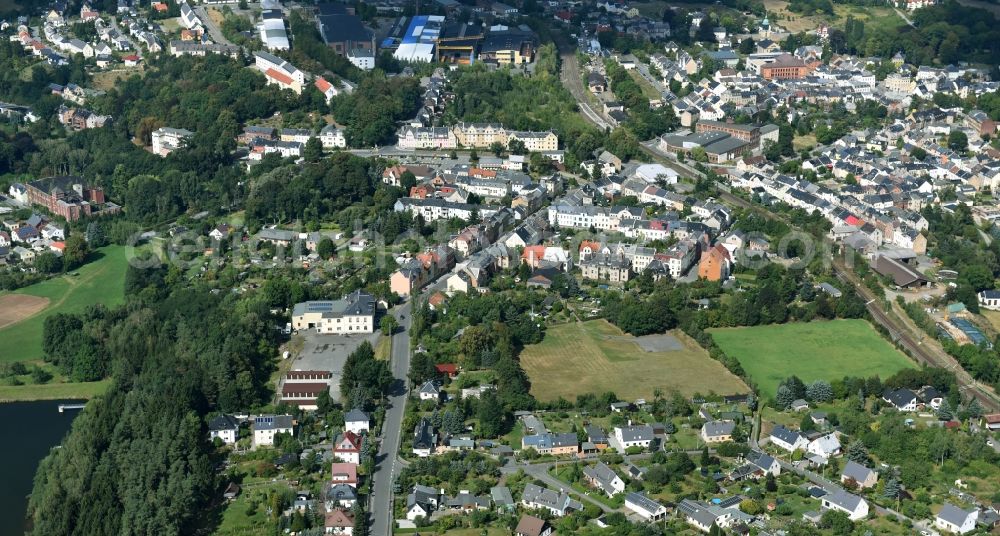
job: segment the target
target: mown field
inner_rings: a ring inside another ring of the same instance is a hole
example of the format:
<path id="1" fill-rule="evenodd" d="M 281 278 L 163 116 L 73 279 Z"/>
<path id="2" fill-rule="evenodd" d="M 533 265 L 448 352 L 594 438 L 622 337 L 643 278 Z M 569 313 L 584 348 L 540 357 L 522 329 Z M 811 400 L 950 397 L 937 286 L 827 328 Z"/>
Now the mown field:
<path id="1" fill-rule="evenodd" d="M 806 383 L 820 379 L 831 381 L 849 375 L 863 377 L 877 375 L 884 378 L 902 369 L 916 366 L 911 360 L 880 336 L 866 320 L 851 319 L 710 330 L 716 343 L 729 355 L 737 359 L 752 380 L 757 383 L 763 395 L 773 397 L 780 382 L 789 375 L 796 375 Z"/>
<path id="2" fill-rule="evenodd" d="M 572 401 L 578 394 L 613 392 L 623 399 L 652 398 L 654 389 L 659 389 L 666 393 L 675 390 L 685 395 L 708 393 L 728 394 L 746 392 L 748 387 L 720 363 L 710 358 L 705 350 L 682 334 L 675 334 L 681 344 L 681 350 L 646 352 L 636 342 L 634 337 L 626 335 L 604 319 L 579 323 L 562 324 L 548 328 L 542 342 L 525 348 L 521 355 L 521 363 L 532 383 L 531 392 L 538 400 L 549 401 L 562 397 Z"/>
<path id="3" fill-rule="evenodd" d="M 42 359 L 41 343 L 44 321 L 50 314 L 78 312 L 93 304 L 116 306 L 124 301 L 124 279 L 127 266 L 127 252 L 130 248 L 123 246 L 109 246 L 100 249 L 95 253 L 99 258 L 83 266 L 77 271 L 20 289 L 13 293 L 48 299 L 48 305 L 43 309 L 17 322 L 0 329 L 0 361 L 29 361 Z"/>

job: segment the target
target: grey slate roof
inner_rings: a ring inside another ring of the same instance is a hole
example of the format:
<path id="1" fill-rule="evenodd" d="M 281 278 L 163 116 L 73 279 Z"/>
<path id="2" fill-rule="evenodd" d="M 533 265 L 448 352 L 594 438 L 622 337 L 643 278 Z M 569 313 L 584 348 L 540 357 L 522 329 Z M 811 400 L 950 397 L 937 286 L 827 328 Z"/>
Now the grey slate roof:
<path id="1" fill-rule="evenodd" d="M 946 502 L 940 512 L 938 513 L 937 518 L 950 523 L 954 525 L 961 526 L 965 520 L 971 513 L 970 511 L 966 511 L 958 507 L 951 503 Z"/>
<path id="2" fill-rule="evenodd" d="M 839 488 L 838 490 L 825 496 L 824 500 L 850 511 L 855 511 L 862 502 L 864 500 L 859 496 L 849 493 Z"/>
<path id="3" fill-rule="evenodd" d="M 705 435 L 708 437 L 717 437 L 731 435 L 735 427 L 735 423 L 727 421 L 709 421 L 704 424 Z"/>
<path id="4" fill-rule="evenodd" d="M 850 460 L 845 465 L 841 475 L 842 477 L 851 478 L 858 482 L 864 482 L 873 471 L 869 468 Z"/>

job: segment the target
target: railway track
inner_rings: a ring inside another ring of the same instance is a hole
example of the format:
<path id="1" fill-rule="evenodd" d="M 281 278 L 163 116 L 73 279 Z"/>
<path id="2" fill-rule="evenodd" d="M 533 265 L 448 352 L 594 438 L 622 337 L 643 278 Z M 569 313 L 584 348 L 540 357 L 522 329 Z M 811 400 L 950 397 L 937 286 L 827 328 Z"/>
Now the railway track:
<path id="1" fill-rule="evenodd" d="M 866 303 L 866 307 L 873 320 L 887 330 L 891 339 L 908 352 L 912 359 L 920 364 L 950 370 L 955 374 L 960 391 L 966 396 L 975 397 L 986 411 L 1000 411 L 1000 398 L 973 378 L 955 358 L 931 344 L 924 344 L 923 340 L 914 336 L 906 326 L 882 310 L 882 303 L 841 260 L 834 258 L 832 264 L 833 271 L 839 280 L 853 287 L 858 294 Z M 745 208 L 761 210 L 748 201 L 720 189 L 719 198 L 731 204 Z M 778 216 L 768 211 L 762 211 L 767 217 L 780 219 Z"/>

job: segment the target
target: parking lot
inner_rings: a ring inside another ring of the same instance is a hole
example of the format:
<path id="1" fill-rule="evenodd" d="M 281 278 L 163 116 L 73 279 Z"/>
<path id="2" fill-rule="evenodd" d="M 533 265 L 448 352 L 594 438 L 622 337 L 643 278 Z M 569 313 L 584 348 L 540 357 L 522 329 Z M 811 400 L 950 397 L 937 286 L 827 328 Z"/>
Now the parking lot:
<path id="1" fill-rule="evenodd" d="M 296 337 L 302 337 L 303 341 L 302 351 L 294 358 L 291 369 L 296 370 L 324 370 L 333 372 L 333 378 L 331 382 L 330 395 L 333 400 L 340 400 L 339 388 L 342 370 L 347 358 L 363 341 L 368 340 L 374 348 L 379 336 L 378 332 L 366 335 L 343 335 L 317 334 L 312 329 L 297 333 Z"/>

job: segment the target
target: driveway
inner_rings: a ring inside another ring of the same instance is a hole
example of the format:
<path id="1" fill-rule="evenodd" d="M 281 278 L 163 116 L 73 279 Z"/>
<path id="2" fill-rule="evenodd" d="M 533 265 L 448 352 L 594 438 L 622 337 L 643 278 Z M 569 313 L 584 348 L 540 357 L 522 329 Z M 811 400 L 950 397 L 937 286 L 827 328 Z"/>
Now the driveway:
<path id="1" fill-rule="evenodd" d="M 310 331 L 299 332 L 304 341 L 301 352 L 295 357 L 291 367 L 292 370 L 321 370 L 333 372 L 330 390 L 332 400 L 340 400 L 339 386 L 343 368 L 348 356 L 361 345 L 363 341 L 368 340 L 374 348 L 379 336 L 379 332 L 367 335 L 342 335 L 320 334 Z"/>

